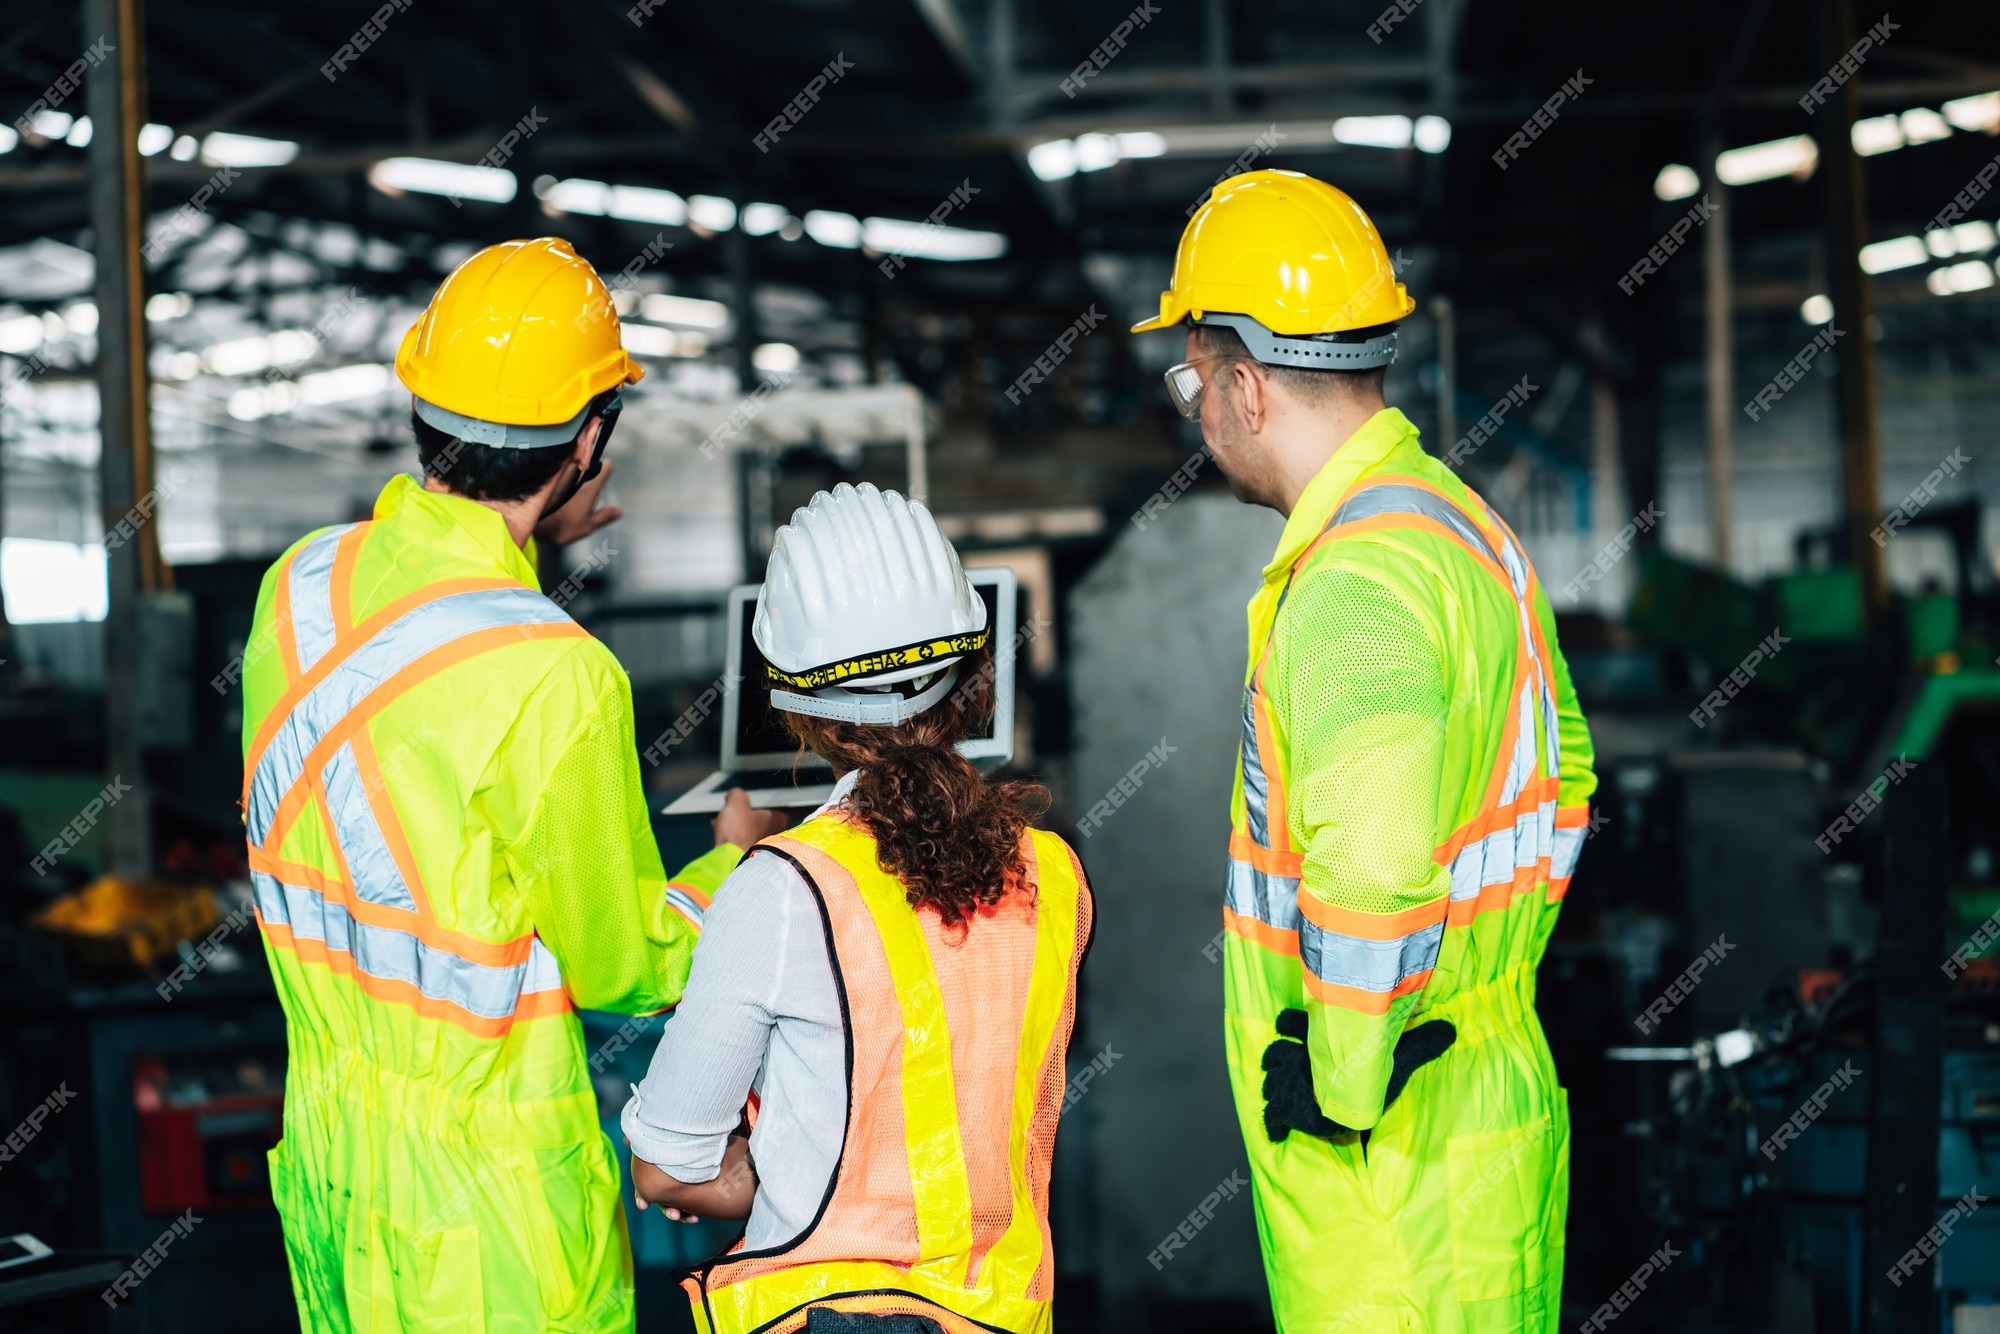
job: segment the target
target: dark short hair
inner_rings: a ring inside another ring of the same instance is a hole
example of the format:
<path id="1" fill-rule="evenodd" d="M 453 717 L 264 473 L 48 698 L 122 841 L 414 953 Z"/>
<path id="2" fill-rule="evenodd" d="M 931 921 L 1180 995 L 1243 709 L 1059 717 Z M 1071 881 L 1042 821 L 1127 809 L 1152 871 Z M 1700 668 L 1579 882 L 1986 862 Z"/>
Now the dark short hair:
<path id="1" fill-rule="evenodd" d="M 423 473 L 447 486 L 453 493 L 476 500 L 517 501 L 534 494 L 558 474 L 574 452 L 575 440 L 563 444 L 529 449 L 491 447 L 469 442 L 440 430 L 413 413 L 411 420 Z"/>
<path id="2" fill-rule="evenodd" d="M 1271 377 L 1308 402 L 1323 402 L 1333 398 L 1382 395 L 1387 366 L 1360 370 L 1313 369 L 1260 363 Z M 1237 331 L 1225 325 L 1195 325 L 1196 344 L 1208 355 L 1256 360 Z M 1357 336 L 1369 336 L 1386 331 L 1386 327 L 1355 332 Z"/>

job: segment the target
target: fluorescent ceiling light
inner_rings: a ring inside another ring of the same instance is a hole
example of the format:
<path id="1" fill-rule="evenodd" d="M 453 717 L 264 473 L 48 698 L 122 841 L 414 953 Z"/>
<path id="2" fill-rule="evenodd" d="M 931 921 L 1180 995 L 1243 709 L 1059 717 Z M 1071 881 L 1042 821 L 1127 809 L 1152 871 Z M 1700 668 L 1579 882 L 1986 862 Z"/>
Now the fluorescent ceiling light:
<path id="1" fill-rule="evenodd" d="M 1164 135 L 1150 131 L 1120 132 L 1113 136 L 1118 153 L 1124 158 L 1149 158 L 1163 156 L 1167 150 L 1167 141 Z"/>
<path id="2" fill-rule="evenodd" d="M 159 292 L 148 298 L 145 307 L 145 317 L 152 322 L 160 322 L 186 315 L 192 310 L 193 302 L 190 294 L 179 292 Z"/>
<path id="3" fill-rule="evenodd" d="M 1789 176 L 1802 179 L 1810 175 L 1817 163 L 1817 148 L 1811 137 L 1803 134 L 1724 151 L 1717 156 L 1716 173 L 1722 182 L 1732 186 L 1759 182 Z"/>
<path id="4" fill-rule="evenodd" d="M 156 123 L 149 123 L 142 126 L 137 137 L 138 150 L 142 156 L 154 156 L 168 148 L 176 139 L 171 127 Z"/>
<path id="5" fill-rule="evenodd" d="M 0 591 L 4 596 L 8 618 L 15 623 L 103 621 L 108 611 L 107 552 L 103 545 L 9 537 L 0 540 Z"/>
<path id="6" fill-rule="evenodd" d="M 686 223 L 689 215 L 687 202 L 679 194 L 663 189 L 623 185 L 613 185 L 604 215 L 617 219 L 650 224 L 680 226 Z"/>
<path id="7" fill-rule="evenodd" d="M 519 186 L 513 173 L 504 169 L 412 157 L 394 157 L 377 162 L 369 171 L 369 179 L 377 188 L 387 193 L 406 192 L 430 194 L 495 203 L 511 202 Z"/>
<path id="8" fill-rule="evenodd" d="M 1935 111 L 1920 107 L 1902 113 L 1899 124 L 1906 143 L 1912 145 L 1940 140 L 1951 136 L 1952 130 L 1945 118 Z"/>
<path id="9" fill-rule="evenodd" d="M 1403 115 L 1344 116 L 1333 121 L 1332 134 L 1336 142 L 1350 145 L 1402 149 L 1412 146 L 1414 129 L 1412 119 Z"/>
<path id="10" fill-rule="evenodd" d="M 1931 292 L 1938 295 L 1947 295 L 1985 289 L 1995 285 L 1995 271 L 1983 261 L 1973 260 L 1932 271 L 1927 277 L 1926 285 Z"/>
<path id="11" fill-rule="evenodd" d="M 372 397 L 393 387 L 395 382 L 392 368 L 388 365 L 363 363 L 302 376 L 296 381 L 279 381 L 268 385 L 248 387 L 231 394 L 227 404 L 229 415 L 238 420 L 249 421 L 286 412 L 299 405 L 320 406 Z"/>
<path id="12" fill-rule="evenodd" d="M 4 154 L 13 150 L 17 145 L 20 137 L 16 130 L 10 126 L 0 125 L 0 154 Z"/>
<path id="13" fill-rule="evenodd" d="M 738 212 L 736 204 L 729 199 L 705 195 L 696 195 L 689 198 L 687 202 L 689 219 L 694 225 L 712 232 L 726 232 L 736 225 Z"/>
<path id="14" fill-rule="evenodd" d="M 640 308 L 645 318 L 656 323 L 692 328 L 712 332 L 726 328 L 730 315 L 728 306 L 722 302 L 669 294 L 653 293 L 643 296 Z"/>
<path id="15" fill-rule="evenodd" d="M 789 375 L 798 369 L 801 359 L 796 347 L 788 343 L 775 342 L 758 345 L 753 351 L 752 362 L 755 369 L 767 375 Z"/>
<path id="16" fill-rule="evenodd" d="M 1664 201 L 1672 201 L 1692 197 L 1700 190 L 1700 177 L 1694 169 L 1683 164 L 1671 163 L 1662 168 L 1656 177 L 1654 188 L 1655 196 Z"/>
<path id="17" fill-rule="evenodd" d="M 78 302 L 64 307 L 61 312 L 62 321 L 70 332 L 84 336 L 94 335 L 98 327 L 98 311 L 94 302 Z"/>
<path id="18" fill-rule="evenodd" d="M 1425 153 L 1436 154 L 1444 152 L 1451 140 L 1451 124 L 1446 118 L 1433 115 L 1426 115 L 1417 118 L 1414 124 L 1413 140 L 1416 148 Z"/>
<path id="19" fill-rule="evenodd" d="M 1966 132 L 1983 132 L 2000 129 L 2000 90 L 1948 101 L 1941 108 L 1944 119 L 1953 126 Z"/>
<path id="20" fill-rule="evenodd" d="M 1906 143 L 1898 117 L 1892 114 L 1857 120 L 1852 126 L 1851 139 L 1855 152 L 1862 156 L 1870 156 L 1900 148 Z"/>
<path id="21" fill-rule="evenodd" d="M 790 216 L 789 211 L 780 205 L 766 202 L 755 202 L 744 206 L 741 215 L 741 225 L 746 234 L 756 236 L 771 234 L 779 231 Z"/>
<path id="22" fill-rule="evenodd" d="M 257 335 L 216 344 L 202 352 L 202 362 L 210 374 L 226 376 L 252 374 L 271 367 L 299 362 L 311 358 L 320 343 L 315 334 L 306 330 L 282 330 L 266 335 Z"/>
<path id="23" fill-rule="evenodd" d="M 680 336 L 673 330 L 653 325 L 625 323 L 621 325 L 621 340 L 624 347 L 633 354 L 652 357 L 671 357 L 678 354 Z"/>
<path id="24" fill-rule="evenodd" d="M 215 165 L 251 167 L 277 166 L 287 164 L 298 156 L 300 145 L 295 142 L 217 131 L 201 139 L 200 150 L 203 161 Z"/>
<path id="25" fill-rule="evenodd" d="M 0 353 L 22 356 L 30 355 L 38 351 L 44 344 L 44 330 L 42 321 L 37 315 L 23 314 L 0 320 Z"/>
<path id="26" fill-rule="evenodd" d="M 199 142 L 191 136 L 184 135 L 175 139 L 171 147 L 170 156 L 176 161 L 189 161 L 194 159 L 199 151 Z"/>
<path id="27" fill-rule="evenodd" d="M 1000 233 L 944 227 L 920 222 L 872 217 L 863 222 L 863 240 L 867 247 L 880 253 L 944 261 L 960 261 L 996 258 L 1008 252 L 1008 238 Z"/>
<path id="28" fill-rule="evenodd" d="M 1984 221 L 1971 221 L 1951 227 L 1949 232 L 1959 254 L 1974 253 L 1993 248 L 2000 240 L 1992 223 Z"/>
<path id="29" fill-rule="evenodd" d="M 1816 325 L 1827 324 L 1833 319 L 1834 307 L 1829 297 L 1823 293 L 1807 297 L 1800 307 L 1800 314 L 1806 322 Z"/>
<path id="30" fill-rule="evenodd" d="M 1077 158 L 1074 144 L 1068 139 L 1059 139 L 1031 146 L 1026 154 L 1030 171 L 1039 179 L 1045 181 L 1062 180 L 1074 175 L 1077 170 Z"/>
<path id="31" fill-rule="evenodd" d="M 862 227 L 860 221 L 852 215 L 843 212 L 823 210 L 813 210 L 804 215 L 803 222 L 806 233 L 820 244 L 835 248 L 857 249 L 862 241 Z"/>
<path id="32" fill-rule="evenodd" d="M 90 117 L 86 115 L 77 119 L 64 138 L 64 142 L 73 147 L 82 148 L 87 147 L 93 137 L 93 126 Z"/>
<path id="33" fill-rule="evenodd" d="M 1909 235 L 1865 245 L 1859 251 L 1860 267 L 1869 274 L 1877 274 L 1927 263 L 1930 256 L 1923 239 L 1919 236 Z"/>
<path id="34" fill-rule="evenodd" d="M 62 139 L 69 133 L 75 121 L 69 113 L 53 110 L 44 110 L 35 113 L 28 118 L 29 128 L 37 135 L 49 140 Z"/>
<path id="35" fill-rule="evenodd" d="M 1088 133 L 1077 137 L 1074 141 L 1076 171 L 1087 173 L 1107 169 L 1117 163 L 1120 159 L 1116 141 L 1113 136 L 1101 133 Z"/>

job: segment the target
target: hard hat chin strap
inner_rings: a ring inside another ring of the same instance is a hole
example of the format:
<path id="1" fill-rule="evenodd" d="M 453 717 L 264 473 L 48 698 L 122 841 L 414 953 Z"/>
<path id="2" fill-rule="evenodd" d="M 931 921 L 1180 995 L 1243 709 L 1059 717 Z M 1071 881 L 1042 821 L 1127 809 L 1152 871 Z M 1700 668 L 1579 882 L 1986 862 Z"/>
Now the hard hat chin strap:
<path id="1" fill-rule="evenodd" d="M 1397 334 L 1394 328 L 1364 340 L 1342 341 L 1337 334 L 1293 336 L 1275 334 L 1251 316 L 1228 313 L 1206 312 L 1191 321 L 1192 327 L 1217 326 L 1230 328 L 1241 337 L 1253 359 L 1263 364 L 1317 370 L 1366 370 L 1390 365 L 1396 358 Z"/>
<path id="2" fill-rule="evenodd" d="M 925 688 L 911 695 L 891 691 L 867 693 L 835 686 L 805 694 L 775 686 L 770 693 L 771 706 L 781 711 L 864 725 L 898 725 L 922 713 L 943 699 L 958 679 L 959 664 L 953 663 Z"/>

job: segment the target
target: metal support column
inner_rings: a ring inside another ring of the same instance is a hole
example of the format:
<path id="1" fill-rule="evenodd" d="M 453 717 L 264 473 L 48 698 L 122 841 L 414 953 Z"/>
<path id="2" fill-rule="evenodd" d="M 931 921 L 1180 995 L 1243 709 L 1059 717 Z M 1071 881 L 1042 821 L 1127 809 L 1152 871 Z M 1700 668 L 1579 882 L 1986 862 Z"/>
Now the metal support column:
<path id="1" fill-rule="evenodd" d="M 153 494 L 142 243 L 148 195 L 136 138 L 145 118 L 144 27 L 141 0 L 85 0 L 82 39 L 86 46 L 103 38 L 114 55 L 88 74 L 85 105 L 95 128 L 89 148 L 88 192 L 95 251 L 95 295 L 98 311 L 97 379 L 100 398 L 100 510 L 107 535 L 132 516 L 137 531 L 131 539 L 107 544 L 109 602 L 104 637 L 104 685 L 108 775 L 131 789 L 105 811 L 107 871 L 144 878 L 152 872 L 150 796 L 144 770 L 139 677 L 146 668 L 140 640 L 144 596 L 167 586 L 150 505 L 140 510 L 138 501 Z"/>
<path id="2" fill-rule="evenodd" d="M 1886 593 L 1882 548 L 1870 536 L 1881 515 L 1880 480 L 1881 471 L 1875 350 L 1869 328 L 1873 321 L 1870 286 L 1857 257 L 1867 237 L 1865 185 L 1858 156 L 1852 148 L 1852 129 L 1859 107 L 1859 78 L 1850 78 L 1815 115 L 1820 175 L 1824 182 L 1828 272 L 1834 311 L 1833 326 L 1841 335 L 1833 349 L 1838 365 L 1838 422 L 1842 446 L 1844 490 L 1851 553 L 1871 615 L 1884 604 Z M 1855 36 L 1851 0 L 1814 0 L 1815 68 L 1830 68 L 1847 52 Z"/>
<path id="3" fill-rule="evenodd" d="M 1875 968 L 1877 989 L 1876 1017 L 1867 1073 L 1869 1096 L 1861 1286 L 1863 1334 L 1892 1334 L 1938 1328 L 1934 1271 L 1928 1267 L 1898 1283 L 1890 1280 L 1890 1268 L 1937 1222 L 1946 980 L 1940 965 L 1947 950 L 1946 924 L 1950 855 L 1947 842 L 1949 790 L 1943 765 L 1932 759 L 1910 771 L 1884 801 L 1888 821 Z"/>
<path id="4" fill-rule="evenodd" d="M 1712 558 L 1717 570 L 1726 572 L 1730 565 L 1733 512 L 1733 423 L 1736 410 L 1733 376 L 1733 287 L 1729 229 L 1731 204 L 1715 169 L 1720 140 L 1711 139 L 1702 146 L 1706 197 L 1715 210 L 1704 226 L 1705 300 L 1706 333 L 1705 356 L 1706 405 Z"/>

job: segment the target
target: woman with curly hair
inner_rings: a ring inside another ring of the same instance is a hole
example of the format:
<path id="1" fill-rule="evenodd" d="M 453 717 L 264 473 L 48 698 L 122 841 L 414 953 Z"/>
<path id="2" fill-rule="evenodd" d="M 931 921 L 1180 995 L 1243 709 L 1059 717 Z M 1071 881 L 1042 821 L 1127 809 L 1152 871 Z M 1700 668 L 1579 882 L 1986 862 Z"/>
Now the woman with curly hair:
<path id="1" fill-rule="evenodd" d="M 674 1216 L 748 1217 L 744 1240 L 685 1278 L 698 1328 L 716 1331 L 1048 1330 L 1054 1273 L 1047 1191 L 1080 964 L 1091 926 L 1091 899 L 1075 856 L 1059 837 L 1030 827 L 1048 800 L 1039 785 L 988 782 L 955 746 L 981 729 L 993 707 L 991 625 L 954 552 L 925 508 L 894 493 L 844 485 L 818 495 L 777 533 L 752 632 L 769 666 L 770 701 L 802 744 L 831 763 L 838 781 L 827 804 L 792 830 L 763 839 L 713 897 L 683 1000 L 623 1118 L 639 1197 Z"/>

